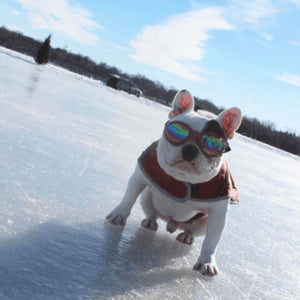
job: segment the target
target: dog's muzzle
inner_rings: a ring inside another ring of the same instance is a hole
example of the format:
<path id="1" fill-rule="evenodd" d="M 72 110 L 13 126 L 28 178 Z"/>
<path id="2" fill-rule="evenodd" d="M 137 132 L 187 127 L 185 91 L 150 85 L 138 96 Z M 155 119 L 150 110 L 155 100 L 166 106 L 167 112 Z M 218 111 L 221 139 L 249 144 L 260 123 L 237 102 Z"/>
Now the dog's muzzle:
<path id="1" fill-rule="evenodd" d="M 181 150 L 182 156 L 183 159 L 190 162 L 197 158 L 198 154 L 199 154 L 199 150 L 197 146 L 193 144 L 189 143 L 189 144 L 184 145 Z"/>

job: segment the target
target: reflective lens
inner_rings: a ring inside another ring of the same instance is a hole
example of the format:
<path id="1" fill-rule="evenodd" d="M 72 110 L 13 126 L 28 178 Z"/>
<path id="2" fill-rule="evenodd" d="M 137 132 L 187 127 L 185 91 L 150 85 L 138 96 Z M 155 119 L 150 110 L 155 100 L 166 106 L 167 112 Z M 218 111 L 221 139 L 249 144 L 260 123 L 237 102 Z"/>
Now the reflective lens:
<path id="1" fill-rule="evenodd" d="M 222 139 L 221 139 L 218 137 L 210 135 L 203 135 L 201 139 L 202 147 L 202 151 L 206 153 L 207 155 L 212 156 L 217 156 L 223 153 L 226 145 L 225 144 Z"/>
<path id="2" fill-rule="evenodd" d="M 184 124 L 176 123 L 172 123 L 166 126 L 165 135 L 167 139 L 168 139 L 170 143 L 179 144 L 185 140 L 189 135 L 189 130 Z"/>

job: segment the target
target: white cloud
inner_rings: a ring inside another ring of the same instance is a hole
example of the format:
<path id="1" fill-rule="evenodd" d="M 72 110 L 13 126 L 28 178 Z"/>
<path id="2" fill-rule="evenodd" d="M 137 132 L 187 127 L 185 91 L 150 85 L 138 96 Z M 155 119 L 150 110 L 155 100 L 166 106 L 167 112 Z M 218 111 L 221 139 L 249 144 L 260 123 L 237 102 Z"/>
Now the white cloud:
<path id="1" fill-rule="evenodd" d="M 268 33 L 264 32 L 262 32 L 262 35 L 265 40 L 270 42 L 271 41 L 275 40 L 274 39 L 272 35 Z"/>
<path id="2" fill-rule="evenodd" d="M 112 47 L 123 52 L 129 52 L 129 48 L 126 47 L 118 44 L 112 43 L 111 42 Z"/>
<path id="3" fill-rule="evenodd" d="M 274 78 L 281 81 L 291 84 L 291 85 L 300 86 L 300 77 L 299 75 L 291 74 L 284 74 L 280 75 L 273 75 Z"/>
<path id="4" fill-rule="evenodd" d="M 241 23 L 245 23 L 256 26 L 262 21 L 271 17 L 279 13 L 279 9 L 275 5 L 273 0 L 256 0 L 248 1 L 234 0 L 232 4 L 229 9 L 230 14 L 231 18 Z"/>
<path id="5" fill-rule="evenodd" d="M 193 81 L 201 80 L 199 74 L 201 69 L 195 64 L 202 59 L 205 52 L 205 44 L 210 37 L 209 32 L 213 30 L 229 30 L 234 27 L 223 17 L 223 9 L 219 7 L 209 7 L 169 17 L 166 21 L 161 24 L 150 26 L 146 26 L 135 40 L 130 43 L 136 52 L 131 57 L 135 60 L 148 64 L 186 79 Z"/>
<path id="6" fill-rule="evenodd" d="M 300 0 L 286 0 L 286 1 L 291 3 L 297 6 L 300 11 Z"/>
<path id="7" fill-rule="evenodd" d="M 91 13 L 72 1 L 72 3 L 67 0 L 54 0 L 50 1 L 36 0 L 17 0 L 28 13 L 28 17 L 33 27 L 40 29 L 46 29 L 52 32 L 60 32 L 78 42 L 89 44 L 94 44 L 98 39 L 97 35 L 92 31 L 103 28 L 102 26 L 91 20 Z"/>
<path id="8" fill-rule="evenodd" d="M 6 24 L 5 27 L 10 30 L 18 32 L 23 34 L 23 30 L 19 27 L 15 25 L 10 24 Z"/>
<path id="9" fill-rule="evenodd" d="M 287 40 L 287 43 L 293 46 L 300 46 L 300 42 L 298 41 L 293 40 L 289 40 L 288 42 Z"/>
<path id="10" fill-rule="evenodd" d="M 19 16 L 20 14 L 18 10 L 14 9 L 12 9 L 11 12 L 11 14 L 15 16 Z"/>
<path id="11" fill-rule="evenodd" d="M 265 40 L 269 42 L 274 40 L 273 36 L 269 33 L 265 31 L 264 21 L 270 20 L 280 12 L 277 1 L 273 0 L 253 0 L 249 1 L 234 0 L 226 7 L 215 7 L 199 8 L 199 4 L 195 2 L 191 2 L 194 10 L 190 12 L 176 15 L 170 17 L 160 24 L 145 27 L 135 40 L 131 41 L 131 45 L 135 51 L 131 58 L 166 71 L 192 81 L 196 81 L 200 79 L 203 72 L 199 66 L 199 62 L 203 57 L 205 53 L 205 46 L 213 30 L 228 30 L 245 27 L 257 31 Z M 291 1 L 300 1 L 300 0 L 288 0 Z"/>

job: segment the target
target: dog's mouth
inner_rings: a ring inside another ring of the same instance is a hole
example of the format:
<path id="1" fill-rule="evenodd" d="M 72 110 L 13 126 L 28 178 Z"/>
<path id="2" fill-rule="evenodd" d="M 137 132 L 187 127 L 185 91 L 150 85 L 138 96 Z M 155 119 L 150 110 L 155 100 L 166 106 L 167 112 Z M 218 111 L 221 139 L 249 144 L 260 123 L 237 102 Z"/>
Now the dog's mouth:
<path id="1" fill-rule="evenodd" d="M 170 167 L 175 168 L 185 173 L 194 174 L 200 175 L 200 171 L 197 167 L 197 164 L 190 162 L 189 162 L 185 160 L 179 160 L 177 161 L 176 161 L 171 164 L 170 163 Z"/>

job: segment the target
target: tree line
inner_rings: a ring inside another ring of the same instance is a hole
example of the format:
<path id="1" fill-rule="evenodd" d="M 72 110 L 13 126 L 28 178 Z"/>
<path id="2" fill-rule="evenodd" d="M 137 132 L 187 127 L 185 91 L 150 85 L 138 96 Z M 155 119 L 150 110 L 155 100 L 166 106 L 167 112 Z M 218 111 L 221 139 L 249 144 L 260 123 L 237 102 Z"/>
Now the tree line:
<path id="1" fill-rule="evenodd" d="M 136 75 L 126 74 L 114 66 L 110 66 L 104 63 L 96 63 L 86 56 L 72 53 L 64 49 L 50 47 L 49 61 L 52 63 L 80 74 L 105 82 L 109 74 L 116 74 L 131 80 L 143 91 L 143 95 L 147 98 L 169 106 L 177 90 L 176 88 L 167 88 L 158 81 L 153 81 L 140 74 Z M 244 135 L 281 149 L 300 156 L 300 137 L 294 133 L 280 131 L 276 130 L 275 126 L 269 122 L 264 122 L 257 119 L 245 116 L 239 129 L 238 132 Z M 42 43 L 30 37 L 24 36 L 22 33 L 9 30 L 4 27 L 0 27 L 0 45 L 7 48 L 35 57 L 38 50 Z M 195 97 L 196 105 L 196 109 L 203 109 L 217 114 L 223 110 L 223 108 L 218 107 L 208 100 Z"/>

